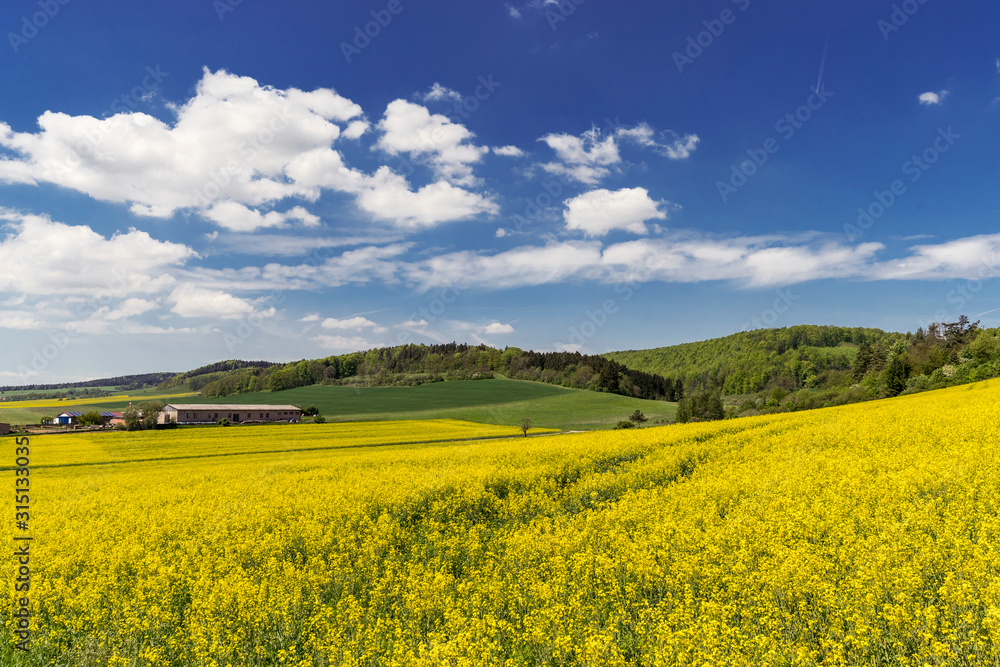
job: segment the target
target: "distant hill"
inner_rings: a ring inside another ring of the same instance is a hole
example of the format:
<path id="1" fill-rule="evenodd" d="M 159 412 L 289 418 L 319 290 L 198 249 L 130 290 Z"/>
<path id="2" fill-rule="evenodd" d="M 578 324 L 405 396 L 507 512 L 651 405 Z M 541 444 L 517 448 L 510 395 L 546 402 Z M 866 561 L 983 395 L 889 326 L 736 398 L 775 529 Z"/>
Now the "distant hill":
<path id="1" fill-rule="evenodd" d="M 883 342 L 902 334 L 891 334 L 879 329 L 801 325 L 787 328 L 756 330 L 705 341 L 638 351 L 633 350 L 608 353 L 602 356 L 638 370 L 680 378 L 688 390 L 718 390 L 727 395 L 751 394 L 775 386 L 788 390 L 806 387 L 822 387 L 838 385 L 850 375 L 858 348 L 863 345 Z"/>
<path id="2" fill-rule="evenodd" d="M 112 388 L 120 390 L 136 390 L 155 386 L 175 376 L 175 373 L 161 372 L 163 373 L 149 373 L 105 378 L 79 382 L 51 384 L 36 384 L 12 386 L 0 386 L 0 392 L 19 391 L 43 391 L 98 388 Z"/>
<path id="3" fill-rule="evenodd" d="M 265 391 L 275 392 L 316 384 L 361 386 L 370 387 L 413 386 L 447 380 L 486 380 L 499 376 L 616 394 L 637 399 L 676 401 L 682 397 L 682 387 L 676 379 L 636 370 L 604 357 L 565 352 L 537 352 L 511 348 L 502 350 L 484 345 L 450 343 L 439 345 L 402 345 L 278 365 L 255 362 L 252 366 L 199 374 L 191 378 L 191 373 L 178 376 L 160 387 L 165 389 L 183 384 L 202 393 L 207 399 Z"/>

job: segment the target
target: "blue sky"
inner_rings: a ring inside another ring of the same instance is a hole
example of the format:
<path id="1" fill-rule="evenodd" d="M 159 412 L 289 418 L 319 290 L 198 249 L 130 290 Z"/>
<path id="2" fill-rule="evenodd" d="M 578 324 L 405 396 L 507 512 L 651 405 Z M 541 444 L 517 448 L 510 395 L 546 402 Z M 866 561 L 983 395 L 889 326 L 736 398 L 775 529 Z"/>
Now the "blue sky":
<path id="1" fill-rule="evenodd" d="M 803 3 L 723 0 L 707 3 L 548 1 L 517 2 L 388 0 L 346 3 L 191 0 L 163 3 L 9 0 L 0 11 L 0 317 L 0 383 L 45 382 L 188 368 L 225 358 L 291 360 L 408 342 L 458 341 L 590 352 L 653 347 L 721 336 L 749 328 L 814 323 L 907 330 L 967 313 L 990 327 L 1000 323 L 993 279 L 1000 271 L 998 168 L 1000 105 L 1000 7 L 993 2 L 875 2 Z"/>

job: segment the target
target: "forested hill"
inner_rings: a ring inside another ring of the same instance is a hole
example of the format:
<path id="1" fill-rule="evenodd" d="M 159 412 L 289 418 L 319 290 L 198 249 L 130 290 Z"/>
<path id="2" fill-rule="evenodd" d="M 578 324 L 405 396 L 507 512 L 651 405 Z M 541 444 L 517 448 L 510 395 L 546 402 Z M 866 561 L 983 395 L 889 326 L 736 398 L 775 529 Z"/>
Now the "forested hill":
<path id="1" fill-rule="evenodd" d="M 890 334 L 879 329 L 803 325 L 780 329 L 764 329 L 739 333 L 716 339 L 647 350 L 612 352 L 603 356 L 635 369 L 681 379 L 688 389 L 718 390 L 727 395 L 750 394 L 775 385 L 790 390 L 795 388 L 838 385 L 850 375 L 858 348 L 863 345 L 882 343 L 899 334 Z"/>
<path id="2" fill-rule="evenodd" d="M 492 347 L 452 343 L 441 345 L 406 345 L 276 365 L 227 369 L 183 379 L 180 375 L 174 382 L 184 381 L 190 386 L 197 386 L 205 397 L 220 397 L 267 390 L 276 391 L 314 384 L 378 386 L 405 386 L 454 379 L 490 379 L 496 374 L 509 378 L 537 381 L 646 399 L 676 401 L 682 397 L 682 383 L 659 375 L 631 369 L 620 363 L 598 356 L 587 356 L 575 353 L 525 351 L 518 348 L 497 349 Z"/>

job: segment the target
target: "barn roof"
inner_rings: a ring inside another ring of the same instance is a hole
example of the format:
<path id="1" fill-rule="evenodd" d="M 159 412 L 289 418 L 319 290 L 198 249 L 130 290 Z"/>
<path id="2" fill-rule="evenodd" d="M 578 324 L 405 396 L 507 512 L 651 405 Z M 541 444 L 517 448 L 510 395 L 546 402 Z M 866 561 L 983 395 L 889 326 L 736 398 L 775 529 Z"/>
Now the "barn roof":
<path id="1" fill-rule="evenodd" d="M 273 405 L 251 404 L 167 404 L 164 409 L 170 408 L 180 411 L 219 411 L 242 412 L 253 411 L 257 412 L 264 411 L 301 411 L 300 407 L 292 405 Z"/>

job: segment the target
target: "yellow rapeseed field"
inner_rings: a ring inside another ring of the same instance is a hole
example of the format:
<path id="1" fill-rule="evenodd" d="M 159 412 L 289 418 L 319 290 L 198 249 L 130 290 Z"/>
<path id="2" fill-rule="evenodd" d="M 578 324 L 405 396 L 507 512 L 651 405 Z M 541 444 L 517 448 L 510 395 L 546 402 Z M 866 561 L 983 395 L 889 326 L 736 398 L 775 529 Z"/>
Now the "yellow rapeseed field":
<path id="1" fill-rule="evenodd" d="M 18 401 L 8 401 L 0 403 L 0 418 L 4 409 L 57 408 L 68 410 L 85 406 L 98 406 L 108 403 L 118 403 L 128 401 L 133 401 L 137 403 L 145 401 L 179 401 L 185 398 L 193 396 L 201 396 L 196 392 L 187 392 L 189 393 L 135 396 L 125 395 L 117 395 L 95 398 L 87 398 L 63 400 L 57 399 L 42 399 Z"/>
<path id="2" fill-rule="evenodd" d="M 451 439 L 470 426 L 441 423 L 443 438 L 425 437 L 436 427 L 412 422 L 353 425 L 357 432 L 329 450 L 276 444 L 284 438 L 335 442 L 332 429 L 287 427 L 196 429 L 144 434 L 131 443 L 119 434 L 33 438 L 32 519 L 31 653 L 13 652 L 15 595 L 9 582 L 0 592 L 4 636 L 0 656 L 3 665 L 350 665 L 354 666 L 603 665 L 999 665 L 1000 644 L 1000 384 L 982 384 L 820 411 L 660 428 L 470 442 L 364 445 Z M 0 507 L 0 540 L 14 545 L 13 498 Z M 4 438 L 3 454 L 13 461 L 13 440 Z M 15 559 L 6 558 L 7 582 L 14 579 Z M 388 430 L 365 440 L 364 430 L 380 427 Z M 13 491 L 13 471 L 1 473 Z"/>

